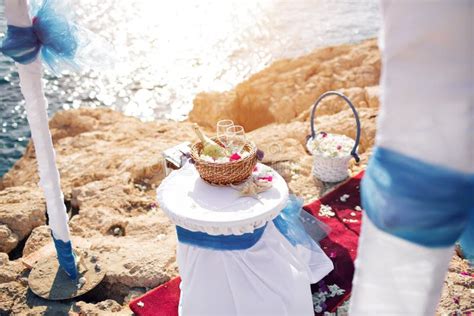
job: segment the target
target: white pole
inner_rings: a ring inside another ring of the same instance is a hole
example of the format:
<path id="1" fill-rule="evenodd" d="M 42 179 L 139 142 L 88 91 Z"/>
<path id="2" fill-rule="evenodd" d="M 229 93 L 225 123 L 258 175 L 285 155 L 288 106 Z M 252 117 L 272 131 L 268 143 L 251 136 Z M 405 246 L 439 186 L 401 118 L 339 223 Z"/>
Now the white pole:
<path id="1" fill-rule="evenodd" d="M 48 124 L 48 117 L 46 109 L 48 105 L 44 94 L 42 81 L 43 69 L 40 58 L 37 58 L 34 62 L 24 65 L 17 63 L 20 81 L 21 90 L 26 102 L 25 107 L 35 149 L 40 179 L 40 186 L 43 190 L 45 195 L 49 220 L 49 225 L 52 231 L 61 265 L 72 278 L 76 277 L 77 271 L 71 249 L 68 221 L 68 218 L 60 185 L 60 179 L 55 160 L 55 153 Z M 28 27 L 32 25 L 31 19 L 28 13 L 28 5 L 26 0 L 5 0 L 5 14 L 9 25 L 24 27 Z"/>

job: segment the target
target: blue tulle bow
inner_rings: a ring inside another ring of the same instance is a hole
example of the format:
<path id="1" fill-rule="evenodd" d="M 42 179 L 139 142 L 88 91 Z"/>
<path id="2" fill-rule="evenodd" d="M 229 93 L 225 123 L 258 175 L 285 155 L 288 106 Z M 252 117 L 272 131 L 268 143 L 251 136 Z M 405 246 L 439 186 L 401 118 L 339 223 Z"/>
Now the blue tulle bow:
<path id="1" fill-rule="evenodd" d="M 0 48 L 1 52 L 15 61 L 22 64 L 28 64 L 34 61 L 40 53 L 43 62 L 53 73 L 58 74 L 64 69 L 63 65 L 67 65 L 70 68 L 78 70 L 79 66 L 75 59 L 79 43 L 78 32 L 78 27 L 70 21 L 70 14 L 64 12 L 65 5 L 55 5 L 59 1 L 51 0 L 44 0 L 40 5 L 33 6 L 34 14 L 31 27 L 21 27 L 8 25 L 6 36 Z"/>
<path id="2" fill-rule="evenodd" d="M 319 247 L 317 243 L 328 235 L 330 228 L 322 222 L 317 219 L 313 216 L 302 209 L 303 200 L 294 195 L 290 195 L 288 203 L 281 213 L 273 221 L 275 225 L 280 232 L 293 246 L 300 245 L 311 250 L 314 250 Z"/>

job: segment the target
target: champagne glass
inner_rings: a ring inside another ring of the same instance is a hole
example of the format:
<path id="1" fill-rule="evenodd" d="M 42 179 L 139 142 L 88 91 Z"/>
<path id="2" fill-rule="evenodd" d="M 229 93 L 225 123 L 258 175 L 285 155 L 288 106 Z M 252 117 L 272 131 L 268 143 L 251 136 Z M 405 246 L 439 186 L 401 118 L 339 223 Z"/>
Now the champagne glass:
<path id="1" fill-rule="evenodd" d="M 243 127 L 239 125 L 235 125 L 228 127 L 226 130 L 226 136 L 228 137 L 229 141 L 229 146 L 233 154 L 234 153 L 240 154 L 246 143 L 246 139 L 245 132 Z"/>
<path id="2" fill-rule="evenodd" d="M 217 138 L 223 146 L 227 149 L 229 145 L 229 140 L 227 136 L 227 128 L 234 126 L 234 122 L 232 120 L 224 119 L 226 120 L 221 120 L 217 122 L 217 129 L 216 127 L 217 133 Z"/>

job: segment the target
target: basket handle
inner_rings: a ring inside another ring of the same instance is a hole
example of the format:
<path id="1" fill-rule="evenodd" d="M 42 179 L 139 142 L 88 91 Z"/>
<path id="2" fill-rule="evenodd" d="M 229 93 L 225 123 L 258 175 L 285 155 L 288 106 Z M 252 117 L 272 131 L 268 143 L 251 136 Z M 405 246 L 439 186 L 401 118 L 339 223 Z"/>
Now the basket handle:
<path id="1" fill-rule="evenodd" d="M 355 143 L 351 151 L 351 154 L 354 158 L 356 162 L 361 161 L 357 153 L 357 149 L 359 145 L 360 140 L 361 126 L 358 114 L 354 106 L 348 98 L 348 97 L 341 93 L 336 91 L 329 91 L 324 93 L 318 98 L 313 106 L 311 114 L 311 138 L 315 140 L 316 131 L 314 125 L 315 112 L 317 107 L 321 100 L 328 96 L 333 96 L 333 95 L 341 97 L 349 105 L 352 110 L 356 120 L 357 130 L 356 136 Z"/>

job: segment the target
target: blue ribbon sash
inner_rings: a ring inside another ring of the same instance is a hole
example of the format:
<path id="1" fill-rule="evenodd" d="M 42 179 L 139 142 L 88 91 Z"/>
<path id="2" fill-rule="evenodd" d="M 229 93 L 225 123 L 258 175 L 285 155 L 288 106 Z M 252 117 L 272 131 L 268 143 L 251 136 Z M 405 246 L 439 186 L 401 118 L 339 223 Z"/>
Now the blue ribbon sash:
<path id="1" fill-rule="evenodd" d="M 0 50 L 3 54 L 10 57 L 15 61 L 22 64 L 27 64 L 33 62 L 36 58 L 39 52 L 41 47 L 41 43 L 37 36 L 33 27 L 19 27 L 8 24 L 6 36 L 1 45 Z"/>
<path id="2" fill-rule="evenodd" d="M 329 229 L 321 222 L 308 213 L 302 210 L 303 201 L 295 196 L 291 195 L 287 205 L 283 211 L 272 221 L 281 234 L 294 246 L 301 245 L 311 250 L 318 246 L 317 242 L 327 236 Z M 203 248 L 218 250 L 241 250 L 248 249 L 255 245 L 261 238 L 267 225 L 266 225 L 255 230 L 251 233 L 247 233 L 240 235 L 211 235 L 201 232 L 194 232 L 179 226 L 176 227 L 179 242 Z"/>
<path id="3" fill-rule="evenodd" d="M 409 241 L 428 247 L 444 247 L 454 244 L 466 227 L 470 213 L 474 212 L 474 174 L 466 174 L 442 167 L 429 164 L 393 151 L 388 149 L 378 147 L 374 151 L 362 182 L 361 189 L 362 203 L 369 218 L 379 229 Z"/>
<path id="4" fill-rule="evenodd" d="M 256 244 L 260 239 L 266 227 L 266 225 L 251 233 L 247 233 L 240 235 L 211 235 L 201 232 L 194 232 L 183 228 L 179 226 L 176 227 L 177 235 L 179 242 L 196 246 L 203 248 L 218 250 L 242 250 L 250 248 Z"/>

